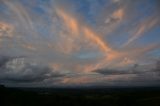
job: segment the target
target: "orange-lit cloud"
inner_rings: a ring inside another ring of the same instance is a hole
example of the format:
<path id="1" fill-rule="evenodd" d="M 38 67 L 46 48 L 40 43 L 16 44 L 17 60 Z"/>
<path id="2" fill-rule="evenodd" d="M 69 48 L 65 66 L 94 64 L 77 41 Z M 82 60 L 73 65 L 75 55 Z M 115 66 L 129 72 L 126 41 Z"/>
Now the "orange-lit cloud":
<path id="1" fill-rule="evenodd" d="M 58 43 L 57 43 L 55 48 L 54 49 L 60 52 L 65 54 L 70 55 L 79 50 L 80 46 L 77 46 L 76 42 L 75 42 L 74 38 L 67 37 L 63 39 L 60 39 Z"/>
<path id="2" fill-rule="evenodd" d="M 61 29 L 58 33 L 59 37 L 58 35 L 58 40 L 59 40 L 53 47 L 53 44 L 49 44 L 48 47 L 50 47 L 56 50 L 65 54 L 69 55 L 74 52 L 75 52 L 80 49 L 80 45 L 77 45 L 77 44 L 76 40 L 79 39 L 80 35 L 79 37 L 80 33 L 80 29 L 79 26 L 80 26 L 76 18 L 71 15 L 70 13 L 66 13 L 63 9 L 57 8 L 56 7 L 56 12 L 62 23 Z"/>
<path id="3" fill-rule="evenodd" d="M 32 45 L 30 44 L 23 44 L 23 47 L 29 50 L 34 51 L 37 49 Z"/>
<path id="4" fill-rule="evenodd" d="M 111 28 L 113 32 L 113 29 L 115 29 L 123 19 L 125 15 L 125 12 L 123 8 L 118 8 L 120 9 L 115 10 L 105 21 L 106 24 L 111 25 L 110 28 L 112 25 L 112 28 Z M 115 23 L 116 23 L 116 24 L 115 25 Z"/>
<path id="5" fill-rule="evenodd" d="M 158 48 L 159 46 L 159 44 L 153 44 L 149 45 L 147 47 L 133 48 L 131 49 L 133 50 L 123 51 L 119 57 L 117 57 L 116 61 L 118 59 L 122 60 L 115 65 L 113 66 L 120 67 L 124 67 L 132 64 L 132 65 L 136 63 L 139 59 L 142 59 L 142 57 L 145 57 L 147 53 L 148 53 L 153 50 Z"/>
<path id="6" fill-rule="evenodd" d="M 133 33 L 132 37 L 128 39 L 129 40 L 125 43 L 124 44 L 123 46 L 125 47 L 126 46 L 133 42 L 140 37 L 144 35 L 144 33 L 148 31 L 152 28 L 158 23 L 159 19 L 157 18 L 153 19 L 155 18 L 150 18 L 146 20 L 143 21 L 145 22 L 142 22 L 139 26 L 135 26 L 137 27 L 135 33 Z"/>
<path id="7" fill-rule="evenodd" d="M 122 20 L 124 16 L 124 10 L 123 9 L 119 9 L 115 11 L 112 15 L 113 18 L 115 19 Z"/>
<path id="8" fill-rule="evenodd" d="M 79 31 L 78 24 L 77 20 L 68 14 L 67 14 L 63 11 L 60 9 L 56 9 L 56 11 L 58 15 L 59 16 L 63 19 L 63 23 L 64 22 L 66 27 L 67 27 L 69 32 L 71 32 L 71 34 L 76 35 L 74 36 L 78 35 Z"/>
<path id="9" fill-rule="evenodd" d="M 151 51 L 158 48 L 159 46 L 159 44 L 152 44 L 146 47 L 134 48 L 130 49 L 132 50 L 116 51 L 110 52 L 106 58 L 105 58 L 100 62 L 95 65 L 93 65 L 92 69 L 98 69 L 108 67 L 112 68 L 125 67 L 129 65 L 133 65 L 134 64 L 140 59 L 142 59 L 143 55 L 144 56 Z M 90 71 L 92 71 L 91 69 Z"/>
<path id="10" fill-rule="evenodd" d="M 50 49 L 54 49 L 55 48 L 53 44 L 51 43 L 47 43 L 47 45 Z"/>
<path id="11" fill-rule="evenodd" d="M 57 63 L 52 63 L 49 65 L 53 70 L 57 70 L 56 71 L 61 69 L 62 67 L 62 65 Z"/>
<path id="12" fill-rule="evenodd" d="M 78 20 L 74 19 L 76 18 L 72 16 L 71 15 L 66 13 L 61 9 L 56 9 L 57 14 L 62 18 L 65 24 L 65 27 L 72 33 L 67 34 L 68 37 L 62 39 L 65 39 L 65 41 L 60 43 L 60 45 L 58 49 L 70 54 L 74 50 L 76 50 L 76 48 L 81 48 L 80 45 L 76 45 L 74 41 L 78 39 L 84 41 L 84 39 L 88 41 L 88 43 L 92 45 L 92 47 L 98 46 L 99 51 L 103 53 L 106 59 L 105 58 L 105 62 L 107 61 L 108 63 L 112 61 L 119 56 L 120 56 L 118 52 L 112 49 L 107 42 L 102 39 L 100 35 L 96 34 L 92 29 L 84 24 L 83 23 L 79 24 Z M 101 65 L 97 64 L 92 64 L 88 66 L 84 66 L 82 67 L 84 71 L 84 72 L 88 72 L 95 69 L 100 68 Z M 124 14 L 122 9 L 120 9 L 115 12 L 114 12 L 112 16 L 117 19 L 121 20 Z M 72 36 L 72 34 L 77 35 L 79 36 Z M 70 41 L 67 40 L 70 39 Z M 61 34 L 64 35 L 66 34 Z M 64 37 L 63 35 L 62 37 Z"/>
<path id="13" fill-rule="evenodd" d="M 56 9 L 57 14 L 62 18 L 65 24 L 64 24 L 67 29 L 68 29 L 70 33 L 68 34 L 67 35 L 69 37 L 63 38 L 66 40 L 60 44 L 62 46 L 58 47 L 61 49 L 59 50 L 64 50 L 65 52 L 70 53 L 73 49 L 80 48 L 82 47 L 78 47 L 82 45 L 76 45 L 74 41 L 78 39 L 79 40 L 84 41 L 83 39 L 87 40 L 91 44 L 92 44 L 94 48 L 94 45 L 97 45 L 101 51 L 102 53 L 103 51 L 106 55 L 106 53 L 112 51 L 112 50 L 106 42 L 102 40 L 102 38 L 88 27 L 87 26 L 82 24 L 83 23 L 79 24 L 78 20 L 74 19 L 76 18 L 74 17 L 69 14 L 65 12 L 63 11 L 65 10 L 60 9 Z M 115 16 L 120 14 L 120 12 L 116 13 L 118 14 L 115 13 Z M 63 34 L 60 35 L 66 35 L 66 34 L 67 33 L 63 33 Z M 71 35 L 77 35 L 76 37 Z M 65 47 L 64 48 L 63 44 L 64 42 Z M 82 37 L 82 33 L 83 35 L 85 37 Z M 73 46 L 74 45 L 76 46 Z"/>
<path id="14" fill-rule="evenodd" d="M 95 81 L 94 79 L 87 76 L 79 76 L 77 77 L 65 78 L 60 82 L 63 84 L 68 85 L 72 84 L 76 85 L 83 84 L 91 83 Z"/>
<path id="15" fill-rule="evenodd" d="M 0 37 L 13 37 L 13 26 L 9 24 L 2 22 L 0 22 Z"/>
<path id="16" fill-rule="evenodd" d="M 113 50 L 107 45 L 109 44 L 107 44 L 101 39 L 99 35 L 97 35 L 92 31 L 88 28 L 86 27 L 84 27 L 84 33 L 87 39 L 94 43 L 98 45 L 101 50 L 105 52 L 109 52 Z"/>
<path id="17" fill-rule="evenodd" d="M 65 85 L 76 85 L 81 86 L 82 83 L 82 85 L 87 84 L 95 84 L 95 83 L 97 84 L 102 82 L 105 81 L 105 84 L 110 84 L 114 82 L 115 81 L 121 81 L 119 80 L 124 81 L 122 80 L 126 81 L 126 80 L 128 81 L 132 79 L 132 78 L 136 76 L 137 75 L 132 74 L 118 75 L 114 75 L 102 76 L 97 74 L 93 75 L 87 75 L 87 74 L 84 76 L 81 75 L 76 77 L 77 76 L 62 78 L 64 79 L 60 82 Z"/>
<path id="18" fill-rule="evenodd" d="M 20 27 L 27 32 L 27 36 L 30 36 L 30 34 L 33 39 L 33 37 L 37 39 L 42 38 L 41 35 L 40 37 L 36 29 L 35 28 L 34 24 L 32 23 L 34 23 L 32 18 L 34 17 L 38 17 L 35 15 L 34 15 L 30 12 L 28 11 L 30 10 L 21 3 L 17 1 L 2 0 L 3 2 L 11 12 L 11 16 L 12 15 L 14 16 L 12 17 L 15 21 L 16 23 L 16 27 L 17 27 L 21 28 Z M 14 17 L 15 16 L 17 17 Z M 22 35 L 21 36 L 22 38 Z"/>

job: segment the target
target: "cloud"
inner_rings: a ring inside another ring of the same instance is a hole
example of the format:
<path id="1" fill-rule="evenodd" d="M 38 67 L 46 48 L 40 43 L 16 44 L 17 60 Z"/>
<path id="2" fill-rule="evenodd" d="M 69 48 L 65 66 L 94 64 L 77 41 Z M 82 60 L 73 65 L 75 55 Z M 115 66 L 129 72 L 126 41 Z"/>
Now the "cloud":
<path id="1" fill-rule="evenodd" d="M 157 25 L 159 21 L 159 17 L 155 16 L 151 16 L 153 17 L 149 17 L 149 19 L 147 19 L 141 22 L 139 25 L 135 26 L 136 28 L 135 27 L 136 30 L 133 34 L 131 38 L 130 37 L 126 43 L 125 42 L 123 46 L 127 46 L 131 43 L 138 39 L 139 38 L 143 36 L 145 36 L 145 34 L 143 33 L 145 33 L 157 26 Z"/>
<path id="2" fill-rule="evenodd" d="M 117 83 L 121 81 L 134 80 L 139 79 L 143 80 L 143 77 L 149 76 L 154 73 L 158 75 L 158 72 L 154 72 L 157 68 L 145 72 L 147 66 L 143 67 L 140 72 L 139 71 L 131 71 L 130 67 L 134 64 L 140 64 L 153 63 L 156 61 L 148 59 L 157 58 L 153 52 L 160 49 L 159 42 L 155 42 L 151 39 L 144 40 L 134 44 L 142 37 L 148 37 L 151 31 L 157 30 L 159 23 L 159 13 L 156 6 L 147 2 L 137 0 L 133 1 L 119 0 L 113 0 L 109 1 L 103 0 L 98 1 L 98 0 L 75 1 L 69 0 L 66 1 L 62 0 L 37 2 L 39 1 L 20 1 L 2 0 L 1 4 L 3 8 L 0 11 L 0 36 L 0 58 L 0 70 L 2 73 L 0 76 L 1 81 L 9 81 L 7 82 L 30 84 L 44 82 L 51 85 L 54 83 L 61 85 L 69 84 L 89 84 L 104 84 Z M 157 31 L 151 35 L 158 39 L 159 32 Z M 139 12 L 139 5 L 145 3 L 144 8 Z M 26 56 L 24 59 L 19 56 Z M 152 43 L 148 41 L 152 40 Z"/>
<path id="3" fill-rule="evenodd" d="M 120 9 L 118 9 L 112 13 L 112 15 L 108 18 L 106 19 L 105 23 L 108 24 L 112 24 L 118 21 L 121 21 L 123 19 L 124 15 L 124 11 L 121 7 Z"/>
<path id="4" fill-rule="evenodd" d="M 99 45 L 99 47 L 102 51 L 106 52 L 110 52 L 111 50 L 111 48 L 106 44 L 107 43 L 103 41 L 99 36 L 100 35 L 97 35 L 92 31 L 89 29 L 84 27 L 84 33 L 85 35 L 88 39 L 89 40 L 94 43 L 98 45 Z"/>
<path id="5" fill-rule="evenodd" d="M 82 50 L 84 43 L 86 42 L 85 48 L 89 50 L 89 46 L 90 44 L 92 48 L 93 46 L 93 49 L 99 49 L 100 51 L 105 53 L 111 51 L 112 49 L 107 42 L 103 41 L 100 35 L 96 34 L 97 33 L 93 31 L 92 28 L 91 28 L 84 23 L 77 19 L 76 18 L 74 15 L 68 12 L 64 11 L 64 9 L 56 8 L 56 11 L 58 15 L 62 20 L 62 23 L 64 23 L 62 27 L 62 31 L 58 34 L 60 34 L 59 41 L 60 39 L 61 43 L 58 43 L 58 49 L 62 51 L 63 52 L 64 50 L 64 52 L 69 54 L 72 53 Z M 66 33 L 65 29 L 67 29 L 67 31 Z M 98 47 L 99 48 L 94 48 L 96 47 Z M 64 28 L 64 31 L 63 29 Z M 66 41 L 63 41 L 64 40 Z M 79 43 L 81 44 L 78 44 Z"/>
<path id="6" fill-rule="evenodd" d="M 133 73 L 128 70 L 127 71 L 123 70 L 109 69 L 100 69 L 95 71 L 93 71 L 104 75 L 119 75 L 132 74 L 136 74 L 134 73 Z"/>
<path id="7" fill-rule="evenodd" d="M 113 3 L 116 3 L 122 1 L 120 0 L 112 0 Z"/>
<path id="8" fill-rule="evenodd" d="M 0 22 L 0 39 L 4 37 L 5 38 L 6 37 L 10 38 L 13 37 L 13 30 L 14 30 L 13 26 L 9 24 L 4 22 Z"/>
<path id="9" fill-rule="evenodd" d="M 31 19 L 26 9 L 20 2 L 14 1 L 14 2 L 6 0 L 3 0 L 3 3 L 15 14 L 16 14 L 17 17 L 15 18 L 18 18 L 20 22 L 21 24 L 22 22 L 23 28 L 26 28 L 26 30 L 32 30 L 33 33 L 34 30 L 32 29 L 34 29 L 32 20 Z"/>
<path id="10" fill-rule="evenodd" d="M 153 68 L 154 72 L 158 73 L 159 77 L 160 75 L 160 61 L 159 59 L 156 63 L 154 70 Z"/>
<path id="11" fill-rule="evenodd" d="M 101 61 L 100 62 L 100 63 L 88 65 L 90 66 L 82 69 L 86 69 L 88 71 L 90 68 L 92 72 L 92 69 L 100 68 L 108 66 L 116 68 L 114 67 L 117 67 L 126 66 L 130 64 L 134 64 L 137 60 L 137 56 L 139 57 L 144 53 L 146 54 L 153 49 L 145 49 L 141 48 L 141 50 L 137 50 L 132 48 L 134 50 L 130 51 L 126 50 L 124 51 L 120 50 L 116 50 L 111 47 L 105 40 L 103 40 L 102 36 L 93 31 L 93 29 L 86 25 L 82 23 L 75 19 L 77 17 L 73 17 L 70 13 L 66 13 L 63 9 L 57 9 L 58 12 L 57 12 L 63 20 L 65 24 L 63 25 L 68 29 L 66 30 L 70 30 L 68 34 L 64 33 L 63 34 L 64 36 L 67 35 L 70 37 L 70 41 L 68 37 L 61 38 L 63 39 L 66 38 L 64 42 L 60 43 L 59 50 L 61 50 L 65 52 L 70 54 L 74 54 L 76 52 L 81 50 L 83 44 L 77 45 L 77 42 L 73 42 L 78 40 L 80 41 L 82 40 L 81 36 L 85 36 L 83 38 L 88 42 L 87 45 L 89 44 L 93 47 L 97 46 L 99 51 L 103 53 L 105 58 Z M 125 12 L 124 9 L 121 8 L 112 13 L 111 17 L 115 19 L 116 20 L 122 20 L 124 16 Z M 71 20 L 74 20 L 74 23 L 76 23 L 76 30 L 71 26 Z M 77 37 L 74 32 L 74 35 L 72 31 L 80 32 L 79 33 Z M 146 48 L 152 48 L 151 46 L 150 46 Z M 86 46 L 89 51 L 90 49 Z M 133 51 L 136 51 L 136 53 L 134 52 L 133 54 Z M 143 53 L 140 52 L 144 51 L 143 52 Z M 155 23 L 151 24 L 152 25 Z M 65 45 L 67 46 L 62 46 Z M 155 47 L 157 48 L 157 46 Z M 146 52 L 147 50 L 148 52 Z M 66 21 L 67 20 L 69 21 Z M 80 23 L 82 24 L 79 24 Z"/>
<path id="12" fill-rule="evenodd" d="M 30 62 L 28 62 L 24 59 L 26 58 L 15 58 L 5 57 L 1 57 L 1 65 L 0 70 L 1 74 L 0 77 L 0 81 L 1 83 L 6 82 L 11 82 L 16 84 L 17 83 L 27 83 L 42 82 L 46 80 L 49 80 L 59 78 L 64 76 L 64 75 L 51 69 L 50 67 L 42 65 L 40 65 Z"/>
<path id="13" fill-rule="evenodd" d="M 29 50 L 36 51 L 36 48 L 32 45 L 28 45 L 30 44 L 26 45 L 28 44 L 24 45 L 23 46 L 23 47 Z"/>
<path id="14" fill-rule="evenodd" d="M 145 79 L 146 77 L 146 76 L 150 75 L 150 77 L 152 77 L 156 79 L 158 78 L 160 71 L 159 65 L 159 61 L 158 60 L 155 64 L 151 64 L 141 65 L 136 64 L 131 67 L 124 69 L 113 69 L 109 68 L 111 69 L 107 68 L 103 69 L 99 69 L 92 71 L 106 76 L 108 76 L 113 75 L 111 76 L 117 75 L 121 75 L 119 76 L 124 75 L 134 75 L 135 77 L 135 79 L 133 80 L 141 79 L 139 77 L 143 77 L 141 78 L 142 80 L 144 76 Z M 147 78 L 146 80 L 148 80 Z M 153 75 L 155 76 L 152 76 Z"/>
<path id="15" fill-rule="evenodd" d="M 63 23 L 64 21 L 66 28 L 67 26 L 69 33 L 70 31 L 73 36 L 77 36 L 79 32 L 78 23 L 76 19 L 69 15 L 68 16 L 69 12 L 67 15 L 65 11 L 64 13 L 64 11 L 60 9 L 56 9 L 56 11 L 58 15 L 59 16 L 63 19 Z"/>
<path id="16" fill-rule="evenodd" d="M 4 67 L 7 62 L 11 60 L 12 60 L 12 58 L 7 56 L 0 56 L 0 68 Z"/>

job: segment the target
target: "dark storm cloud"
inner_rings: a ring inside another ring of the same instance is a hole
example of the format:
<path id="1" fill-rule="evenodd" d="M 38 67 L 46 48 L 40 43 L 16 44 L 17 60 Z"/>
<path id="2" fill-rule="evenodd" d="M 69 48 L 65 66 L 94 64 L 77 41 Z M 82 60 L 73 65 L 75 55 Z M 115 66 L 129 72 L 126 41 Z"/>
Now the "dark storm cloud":
<path id="1" fill-rule="evenodd" d="M 25 56 L 22 56 L 16 57 L 10 56 L 0 55 L 0 67 L 1 69 L 4 65 L 5 66 L 6 63 L 16 58 L 20 58 Z"/>
<path id="2" fill-rule="evenodd" d="M 157 61 L 156 64 L 152 64 L 153 67 L 154 65 L 154 68 L 146 69 L 143 68 L 148 66 L 143 66 L 136 64 L 132 67 L 128 69 L 123 69 L 125 70 L 121 69 L 122 70 L 114 69 L 106 69 L 108 68 L 104 69 L 99 69 L 94 71 L 94 72 L 104 75 L 121 75 L 134 74 L 140 76 L 142 76 L 146 74 L 153 74 L 151 73 L 159 74 L 160 76 L 160 61 Z"/>
<path id="3" fill-rule="evenodd" d="M 100 70 L 95 70 L 94 72 L 105 75 L 115 75 L 128 74 L 135 74 L 129 71 L 120 70 L 112 69 L 98 69 Z"/>
<path id="4" fill-rule="evenodd" d="M 107 69 L 101 69 L 93 71 L 94 72 L 99 73 L 97 74 L 101 75 L 107 79 L 108 77 L 108 81 L 104 82 L 103 82 L 102 86 L 105 82 L 108 85 L 129 86 L 139 86 L 158 85 L 160 84 L 160 61 L 158 61 L 153 64 L 147 65 L 137 65 L 137 64 L 132 67 L 122 70 L 124 69 L 111 69 L 105 68 Z M 100 83 L 99 83 L 100 85 L 102 84 Z M 114 80 L 111 80 L 112 79 Z"/>
<path id="5" fill-rule="evenodd" d="M 5 82 L 22 83 L 28 83 L 39 82 L 49 79 L 63 77 L 64 75 L 57 72 L 53 72 L 55 71 L 50 68 L 50 67 L 42 65 L 34 64 L 27 62 L 26 62 L 25 58 L 13 58 L 5 56 L 1 57 L 0 58 L 0 67 L 1 65 L 0 70 L 1 74 L 0 75 L 0 81 L 1 83 Z"/>
<path id="6" fill-rule="evenodd" d="M 51 69 L 47 67 L 35 66 L 28 66 L 30 65 L 26 66 L 27 67 L 23 68 L 23 72 L 18 73 L 11 75 L 13 74 L 9 74 L 5 76 L 4 80 L 11 82 L 22 83 L 27 83 L 38 82 L 43 81 L 47 79 L 61 77 L 64 75 L 54 72 L 50 72 L 52 71 Z"/>
<path id="7" fill-rule="evenodd" d="M 154 72 L 157 72 L 160 77 L 160 60 L 158 61 L 157 62 L 155 68 L 154 70 L 153 68 Z"/>
<path id="8" fill-rule="evenodd" d="M 149 71 L 142 72 L 138 71 L 134 70 L 136 71 L 130 70 L 123 70 L 109 69 L 98 69 L 100 70 L 95 70 L 95 72 L 103 75 L 122 75 L 135 74 L 135 75 L 138 74 L 143 74 L 148 72 Z"/>
<path id="9" fill-rule="evenodd" d="M 138 65 L 136 63 L 132 68 L 124 70 L 124 69 L 119 70 L 117 69 L 107 69 L 109 68 L 103 69 L 99 69 L 94 71 L 94 72 L 104 75 L 119 75 L 132 74 L 138 74 L 143 73 L 138 71 L 137 70 Z"/>
<path id="10" fill-rule="evenodd" d="M 4 66 L 7 62 L 11 60 L 11 58 L 6 56 L 0 56 L 0 68 Z"/>

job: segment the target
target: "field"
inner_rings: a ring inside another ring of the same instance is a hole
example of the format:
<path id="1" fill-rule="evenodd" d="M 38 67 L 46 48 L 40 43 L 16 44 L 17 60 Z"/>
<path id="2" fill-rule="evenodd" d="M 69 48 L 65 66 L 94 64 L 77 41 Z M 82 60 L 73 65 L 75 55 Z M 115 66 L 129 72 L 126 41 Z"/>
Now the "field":
<path id="1" fill-rule="evenodd" d="M 137 87 L 131 88 L 9 88 L 1 87 L 0 90 L 0 106 L 59 106 L 63 105 L 70 106 L 88 106 L 92 105 L 97 106 L 160 106 L 160 88 L 158 87 L 145 87 L 141 88 Z"/>

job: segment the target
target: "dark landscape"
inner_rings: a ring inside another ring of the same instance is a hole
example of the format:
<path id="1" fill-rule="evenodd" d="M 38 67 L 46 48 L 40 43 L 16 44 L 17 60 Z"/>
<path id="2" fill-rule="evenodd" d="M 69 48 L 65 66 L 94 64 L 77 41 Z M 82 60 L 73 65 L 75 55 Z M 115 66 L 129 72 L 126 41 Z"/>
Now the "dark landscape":
<path id="1" fill-rule="evenodd" d="M 126 87 L 102 88 L 55 88 L 11 88 L 1 87 L 0 90 L 0 95 L 1 101 L 0 105 L 3 106 L 59 106 L 63 105 L 72 106 L 88 106 L 92 105 L 97 106 L 160 106 L 160 87 L 136 87 L 130 88 Z"/>

